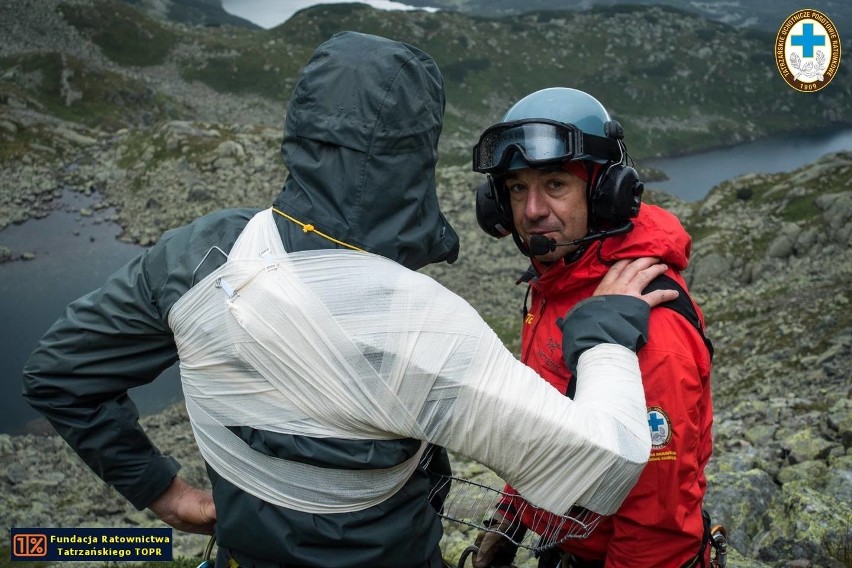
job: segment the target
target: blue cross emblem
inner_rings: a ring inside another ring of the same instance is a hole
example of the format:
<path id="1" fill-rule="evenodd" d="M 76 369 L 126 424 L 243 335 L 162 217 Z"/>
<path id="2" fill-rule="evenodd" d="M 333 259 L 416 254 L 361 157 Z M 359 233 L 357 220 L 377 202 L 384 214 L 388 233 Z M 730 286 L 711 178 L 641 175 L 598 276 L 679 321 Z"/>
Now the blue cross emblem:
<path id="1" fill-rule="evenodd" d="M 813 29 L 814 25 L 811 23 L 802 23 L 802 35 L 797 35 L 791 36 L 791 45 L 803 47 L 803 57 L 810 58 L 814 56 L 814 46 L 825 46 L 826 35 L 814 35 Z"/>
<path id="2" fill-rule="evenodd" d="M 648 412 L 648 423 L 650 428 L 652 432 L 658 432 L 660 427 L 666 423 L 665 419 L 661 417 L 660 413 L 656 411 Z"/>

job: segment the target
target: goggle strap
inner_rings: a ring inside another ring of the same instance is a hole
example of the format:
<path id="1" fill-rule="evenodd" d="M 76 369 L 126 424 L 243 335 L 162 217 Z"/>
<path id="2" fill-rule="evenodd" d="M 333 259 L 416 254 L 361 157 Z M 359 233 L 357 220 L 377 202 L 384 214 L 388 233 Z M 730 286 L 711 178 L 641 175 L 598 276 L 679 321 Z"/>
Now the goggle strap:
<path id="1" fill-rule="evenodd" d="M 598 136 L 585 133 L 581 131 L 574 131 L 580 135 L 574 137 L 576 147 L 575 151 L 575 155 L 579 154 L 604 159 L 610 162 L 620 162 L 623 156 L 621 147 L 619 143 L 616 139 Z M 474 171 L 479 171 L 483 173 L 491 173 L 487 170 L 493 170 L 494 167 L 476 168 L 480 161 L 481 144 L 486 135 L 484 133 L 479 142 L 473 147 L 473 157 Z M 504 127 L 507 125 L 495 125 L 487 130 L 486 133 L 491 130 L 500 127 Z"/>
<path id="2" fill-rule="evenodd" d="M 584 133 L 583 132 L 581 138 L 582 140 L 580 150 L 586 155 L 605 159 L 612 162 L 617 162 L 621 160 L 622 154 L 621 149 L 617 140 Z"/>

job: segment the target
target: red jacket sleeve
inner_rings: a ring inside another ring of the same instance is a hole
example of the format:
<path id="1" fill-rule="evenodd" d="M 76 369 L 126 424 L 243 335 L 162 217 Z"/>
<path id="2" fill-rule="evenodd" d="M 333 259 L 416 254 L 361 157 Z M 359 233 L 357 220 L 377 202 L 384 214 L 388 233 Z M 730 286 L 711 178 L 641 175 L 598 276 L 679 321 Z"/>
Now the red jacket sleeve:
<path id="1" fill-rule="evenodd" d="M 651 318 L 648 344 L 639 352 L 653 445 L 649 460 L 638 482 L 612 520 L 612 531 L 606 552 L 606 568 L 648 566 L 680 566 L 694 558 L 700 549 L 703 535 L 702 506 L 706 485 L 704 470 L 711 453 L 712 404 L 710 390 L 710 364 L 709 355 L 699 334 L 683 317 L 668 309 L 654 309 Z"/>
<path id="2" fill-rule="evenodd" d="M 506 483 L 503 490 L 504 494 L 496 506 L 496 511 L 509 521 L 513 521 L 517 517 L 519 510 L 522 510 L 523 499 L 512 486 Z"/>

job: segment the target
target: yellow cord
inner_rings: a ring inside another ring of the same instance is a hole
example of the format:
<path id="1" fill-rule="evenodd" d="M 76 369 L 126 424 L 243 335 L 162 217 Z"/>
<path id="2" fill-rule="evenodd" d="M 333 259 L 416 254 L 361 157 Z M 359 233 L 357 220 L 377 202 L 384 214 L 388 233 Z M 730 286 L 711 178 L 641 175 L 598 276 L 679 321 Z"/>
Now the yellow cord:
<path id="1" fill-rule="evenodd" d="M 272 211 L 282 216 L 300 226 L 305 233 L 312 232 L 338 245 L 360 252 L 366 252 L 362 249 L 357 247 L 336 239 L 318 230 L 311 224 L 302 223 L 289 215 L 281 211 L 274 207 L 272 207 Z"/>

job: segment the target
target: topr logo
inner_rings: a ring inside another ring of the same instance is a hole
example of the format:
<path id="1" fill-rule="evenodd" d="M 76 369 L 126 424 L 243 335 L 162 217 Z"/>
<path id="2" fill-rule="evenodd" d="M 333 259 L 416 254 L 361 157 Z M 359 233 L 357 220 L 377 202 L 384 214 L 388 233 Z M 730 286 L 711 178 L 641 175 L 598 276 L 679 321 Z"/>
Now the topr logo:
<path id="1" fill-rule="evenodd" d="M 650 430 L 652 446 L 652 451 L 666 446 L 670 442 L 672 434 L 670 419 L 665 411 L 660 407 L 655 406 L 647 408 L 647 413 L 648 425 Z"/>
<path id="2" fill-rule="evenodd" d="M 821 90 L 829 84 L 836 74 L 839 66 L 841 54 L 841 46 L 839 34 L 833 22 L 823 13 L 813 9 L 803 9 L 794 13 L 787 18 L 780 28 L 776 39 L 775 56 L 777 67 L 786 83 L 796 90 L 803 92 L 813 92 Z"/>

